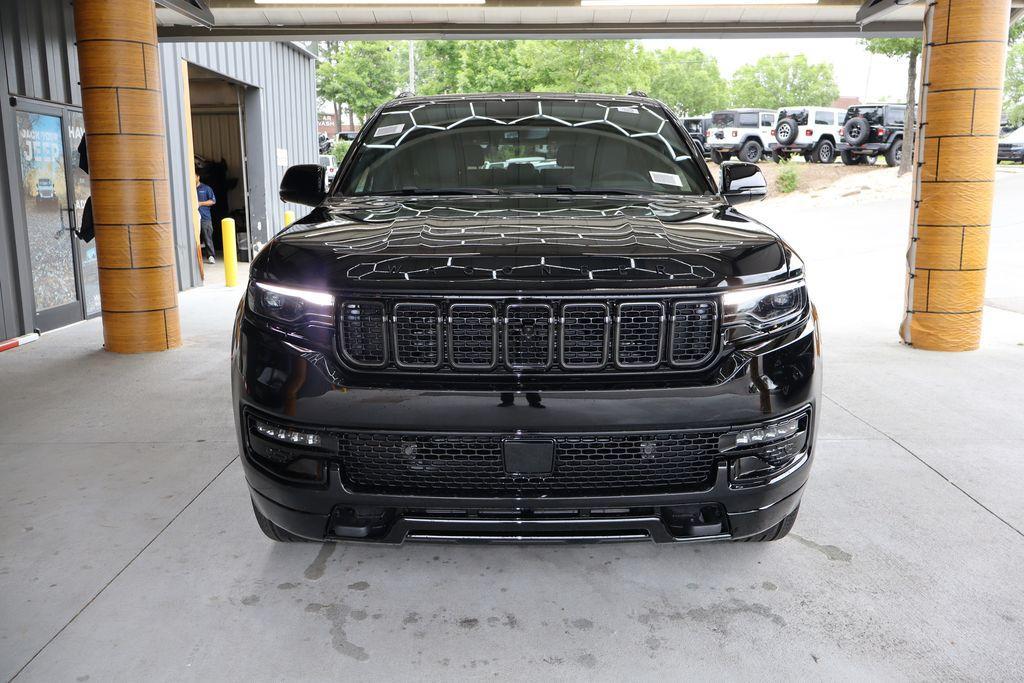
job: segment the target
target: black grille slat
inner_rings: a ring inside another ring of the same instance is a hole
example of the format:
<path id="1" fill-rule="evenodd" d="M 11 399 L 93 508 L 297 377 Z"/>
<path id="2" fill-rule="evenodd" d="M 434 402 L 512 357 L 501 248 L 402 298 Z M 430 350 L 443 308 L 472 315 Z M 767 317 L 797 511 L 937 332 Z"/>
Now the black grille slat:
<path id="1" fill-rule="evenodd" d="M 510 435 L 437 435 L 358 432 L 342 433 L 339 438 L 342 474 L 346 487 L 359 492 L 404 494 L 471 495 L 522 493 L 537 495 L 577 492 L 608 494 L 639 492 L 700 490 L 709 487 L 714 481 L 719 439 L 726 429 L 692 432 L 669 432 L 567 435 L 555 437 L 554 466 L 552 473 L 540 476 L 514 475 L 505 471 L 502 444 Z"/>
<path id="2" fill-rule="evenodd" d="M 403 367 L 414 368 L 434 368 L 439 366 L 441 361 L 441 339 L 440 310 L 436 304 L 402 303 L 395 305 L 393 318 L 394 342 L 394 352 L 396 364 Z"/>
<path id="3" fill-rule="evenodd" d="M 453 302 L 437 295 L 414 301 L 389 300 L 343 301 L 339 309 L 339 343 L 343 359 L 355 368 L 408 372 L 474 373 L 543 372 L 580 373 L 597 371 L 628 373 L 659 371 L 692 371 L 710 366 L 719 352 L 719 311 L 716 299 L 698 297 L 655 299 L 553 297 L 548 300 L 499 298 Z"/>
<path id="4" fill-rule="evenodd" d="M 717 307 L 713 301 L 683 301 L 674 303 L 672 316 L 671 349 L 671 363 L 682 366 L 700 364 L 713 354 L 715 347 L 717 324 Z"/>
<path id="5" fill-rule="evenodd" d="M 562 366 L 568 369 L 595 369 L 603 367 L 607 361 L 610 323 L 608 307 L 604 304 L 566 304 L 562 310 L 562 321 L 560 355 Z"/>
<path id="6" fill-rule="evenodd" d="M 491 369 L 497 364 L 497 324 L 495 306 L 488 304 L 453 304 L 449 310 L 448 343 L 450 362 L 455 369 Z"/>
<path id="7" fill-rule="evenodd" d="M 343 350 L 350 360 L 358 365 L 371 366 L 383 366 L 387 360 L 386 351 L 387 346 L 384 328 L 385 320 L 383 303 L 375 302 L 345 302 L 342 306 L 340 327 Z"/>
<path id="8" fill-rule="evenodd" d="M 553 330 L 551 306 L 543 304 L 512 304 L 506 307 L 505 320 L 504 351 L 506 365 L 513 370 L 528 370 L 547 369 L 552 363 Z"/>
<path id="9" fill-rule="evenodd" d="M 664 335 L 664 306 L 659 303 L 624 303 L 619 306 L 616 330 L 616 362 L 620 367 L 640 369 L 656 367 L 661 362 L 662 347 Z"/>

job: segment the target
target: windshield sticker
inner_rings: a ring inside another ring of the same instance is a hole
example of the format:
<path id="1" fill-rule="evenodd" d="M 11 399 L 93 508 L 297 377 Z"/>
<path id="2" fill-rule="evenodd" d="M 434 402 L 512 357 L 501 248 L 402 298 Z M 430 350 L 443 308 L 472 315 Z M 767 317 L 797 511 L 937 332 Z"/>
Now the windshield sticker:
<path id="1" fill-rule="evenodd" d="M 622 113 L 635 114 L 639 114 L 639 111 L 637 107 L 625 107 L 621 106 L 616 108 L 616 110 Z"/>
<path id="2" fill-rule="evenodd" d="M 404 123 L 391 125 L 378 127 L 374 133 L 374 138 L 388 135 L 399 134 L 406 128 Z"/>
<path id="3" fill-rule="evenodd" d="M 653 171 L 649 171 L 649 174 L 652 181 L 659 184 L 676 186 L 677 187 L 682 187 L 683 185 L 682 179 L 676 174 Z"/>

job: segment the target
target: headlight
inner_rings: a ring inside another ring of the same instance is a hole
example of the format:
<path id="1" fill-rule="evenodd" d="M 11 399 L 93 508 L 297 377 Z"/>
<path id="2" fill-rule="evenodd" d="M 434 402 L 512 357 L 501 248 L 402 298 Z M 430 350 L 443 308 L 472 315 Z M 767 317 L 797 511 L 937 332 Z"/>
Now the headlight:
<path id="1" fill-rule="evenodd" d="M 806 310 L 808 300 L 804 280 L 764 287 L 756 287 L 726 292 L 723 296 L 723 325 L 745 326 L 757 331 L 768 331 L 785 324 L 802 318 Z"/>
<path id="2" fill-rule="evenodd" d="M 297 323 L 304 320 L 313 323 L 321 322 L 330 326 L 333 320 L 334 298 L 331 294 L 316 291 L 304 290 L 258 282 L 252 282 L 248 288 L 247 299 L 250 310 L 257 314 L 285 323 Z"/>

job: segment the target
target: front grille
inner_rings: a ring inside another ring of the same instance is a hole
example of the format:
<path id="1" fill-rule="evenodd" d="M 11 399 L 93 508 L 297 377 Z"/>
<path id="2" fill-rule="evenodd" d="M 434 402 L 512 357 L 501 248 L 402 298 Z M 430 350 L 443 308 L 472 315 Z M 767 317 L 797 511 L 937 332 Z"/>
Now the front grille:
<path id="1" fill-rule="evenodd" d="M 719 430 L 565 435 L 554 437 L 554 465 L 551 473 L 542 475 L 518 475 L 505 472 L 502 442 L 513 435 L 489 434 L 481 435 L 349 432 L 340 435 L 339 441 L 343 481 L 350 490 L 369 493 L 411 494 L 464 496 L 519 493 L 533 495 L 578 493 L 597 494 L 617 494 L 703 490 L 714 482 L 719 439 L 726 429 Z"/>
<path id="2" fill-rule="evenodd" d="M 710 363 L 718 347 L 719 312 L 714 299 L 691 298 L 670 300 L 562 300 L 538 302 L 518 300 L 501 300 L 449 303 L 442 301 L 343 301 L 340 308 L 339 337 L 343 356 L 353 367 L 382 370 L 492 373 L 497 372 L 535 373 L 548 371 L 587 372 L 604 369 L 631 372 L 679 369 L 698 369 Z"/>

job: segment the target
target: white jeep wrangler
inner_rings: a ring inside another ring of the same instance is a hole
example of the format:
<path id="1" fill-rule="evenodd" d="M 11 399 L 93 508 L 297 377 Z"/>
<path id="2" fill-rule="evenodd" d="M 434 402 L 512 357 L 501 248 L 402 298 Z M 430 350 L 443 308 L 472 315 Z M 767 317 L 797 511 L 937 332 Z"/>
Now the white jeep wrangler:
<path id="1" fill-rule="evenodd" d="M 711 127 L 708 131 L 707 139 L 713 161 L 719 164 L 735 155 L 741 161 L 755 163 L 761 160 L 769 144 L 771 132 L 775 125 L 776 115 L 775 110 L 746 108 L 717 111 L 712 114 Z"/>
<path id="2" fill-rule="evenodd" d="M 778 111 L 776 124 L 772 134 L 773 139 L 769 145 L 773 160 L 779 162 L 796 154 L 802 155 L 807 162 L 829 164 L 835 160 L 837 145 L 841 138 L 844 110 L 820 107 L 786 107 Z"/>

